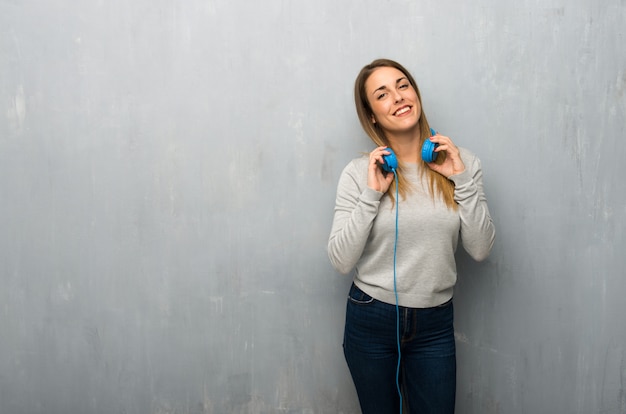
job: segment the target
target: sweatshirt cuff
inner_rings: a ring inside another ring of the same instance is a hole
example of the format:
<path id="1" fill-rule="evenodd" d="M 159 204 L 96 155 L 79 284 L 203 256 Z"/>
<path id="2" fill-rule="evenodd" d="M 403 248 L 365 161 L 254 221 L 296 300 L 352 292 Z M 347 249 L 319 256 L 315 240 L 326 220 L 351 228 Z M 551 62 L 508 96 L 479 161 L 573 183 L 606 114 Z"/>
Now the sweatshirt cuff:
<path id="1" fill-rule="evenodd" d="M 462 186 L 471 182 L 472 180 L 472 176 L 468 170 L 467 168 L 462 172 L 458 174 L 452 175 L 448 178 L 448 179 L 454 183 L 456 188 L 457 187 Z"/>
<path id="2" fill-rule="evenodd" d="M 368 187 L 366 187 L 363 191 L 361 195 L 361 199 L 364 201 L 371 202 L 379 202 L 385 193 L 379 192 Z"/>

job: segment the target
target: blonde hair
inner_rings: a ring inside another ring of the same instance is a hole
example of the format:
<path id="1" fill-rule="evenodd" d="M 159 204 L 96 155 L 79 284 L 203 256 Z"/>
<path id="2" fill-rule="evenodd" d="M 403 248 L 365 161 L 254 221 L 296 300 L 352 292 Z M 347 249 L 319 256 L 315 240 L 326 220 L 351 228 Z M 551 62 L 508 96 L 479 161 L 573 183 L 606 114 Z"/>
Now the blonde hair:
<path id="1" fill-rule="evenodd" d="M 370 75 L 377 69 L 381 67 L 391 67 L 399 70 L 405 75 L 416 92 L 421 108 L 421 112 L 418 124 L 420 135 L 420 141 L 419 148 L 421 148 L 424 142 L 430 135 L 430 128 L 424 112 L 419 89 L 413 77 L 403 66 L 396 62 L 388 59 L 377 59 L 362 68 L 355 81 L 354 93 L 357 115 L 364 130 L 373 142 L 378 146 L 390 146 L 390 143 L 381 127 L 376 123 L 372 122 L 373 113 L 365 89 L 365 84 Z M 418 153 L 418 158 L 421 163 L 419 167 L 420 175 L 427 177 L 431 196 L 434 200 L 438 196 L 444 201 L 447 207 L 456 210 L 458 206 L 454 200 L 454 184 L 444 176 L 430 169 Z M 401 164 L 397 171 L 398 181 L 398 192 L 404 199 L 409 191 L 409 185 L 404 175 Z M 394 203 L 395 184 L 394 180 L 387 193 Z M 436 163 L 441 163 L 445 158 L 445 153 L 441 152 Z"/>

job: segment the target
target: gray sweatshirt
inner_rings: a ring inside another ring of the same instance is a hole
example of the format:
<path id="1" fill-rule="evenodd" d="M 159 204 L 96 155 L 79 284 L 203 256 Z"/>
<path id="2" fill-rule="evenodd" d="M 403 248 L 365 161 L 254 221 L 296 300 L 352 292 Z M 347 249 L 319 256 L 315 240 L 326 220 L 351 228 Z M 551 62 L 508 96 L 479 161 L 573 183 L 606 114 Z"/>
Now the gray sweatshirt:
<path id="1" fill-rule="evenodd" d="M 483 187 L 480 160 L 468 150 L 460 148 L 460 154 L 466 171 L 448 178 L 455 184 L 454 198 L 458 205 L 457 211 L 448 208 L 440 198 L 433 200 L 429 193 L 427 178 L 420 179 L 417 164 L 404 164 L 403 171 L 411 186 L 406 198 L 402 198 L 395 204 L 398 208 L 398 235 L 396 263 L 396 280 L 399 306 L 422 308 L 437 306 L 451 299 L 457 278 L 455 252 L 460 238 L 463 247 L 475 260 L 480 261 L 487 257 L 493 245 L 495 237 L 495 228 L 489 213 Z M 344 169 L 338 183 L 334 218 L 328 244 L 328 252 L 331 263 L 341 273 L 346 274 L 355 268 L 354 283 L 367 294 L 383 302 L 395 305 L 394 280 L 394 246 L 396 227 L 396 210 L 388 196 L 367 187 L 368 155 L 352 160 Z"/>

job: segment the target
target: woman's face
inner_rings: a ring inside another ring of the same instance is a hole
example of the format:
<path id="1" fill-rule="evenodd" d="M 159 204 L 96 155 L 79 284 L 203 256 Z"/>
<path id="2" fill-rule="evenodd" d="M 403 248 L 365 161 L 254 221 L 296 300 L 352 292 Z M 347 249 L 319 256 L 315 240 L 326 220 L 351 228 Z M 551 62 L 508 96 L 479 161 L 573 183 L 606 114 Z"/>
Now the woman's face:
<path id="1" fill-rule="evenodd" d="M 365 91 L 373 113 L 372 121 L 378 124 L 384 131 L 392 134 L 406 132 L 417 127 L 421 112 L 421 106 L 415 90 L 404 73 L 394 67 L 380 67 L 373 71 L 365 83 Z"/>

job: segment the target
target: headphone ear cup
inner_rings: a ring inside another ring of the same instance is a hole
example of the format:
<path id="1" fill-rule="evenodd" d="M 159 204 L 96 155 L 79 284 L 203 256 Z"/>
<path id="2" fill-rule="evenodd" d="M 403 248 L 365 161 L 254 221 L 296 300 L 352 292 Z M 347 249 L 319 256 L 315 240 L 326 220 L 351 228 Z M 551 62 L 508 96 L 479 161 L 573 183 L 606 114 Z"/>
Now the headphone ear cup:
<path id="1" fill-rule="evenodd" d="M 391 148 L 387 148 L 387 150 L 391 153 L 387 155 L 383 155 L 383 158 L 384 162 L 381 167 L 384 171 L 391 172 L 395 171 L 398 167 L 398 163 L 397 158 L 394 152 Z"/>
<path id="2" fill-rule="evenodd" d="M 438 144 L 434 143 L 428 139 L 424 142 L 422 149 L 422 159 L 426 162 L 428 163 L 435 162 L 437 158 L 438 154 L 438 153 L 434 151 L 438 146 Z"/>

